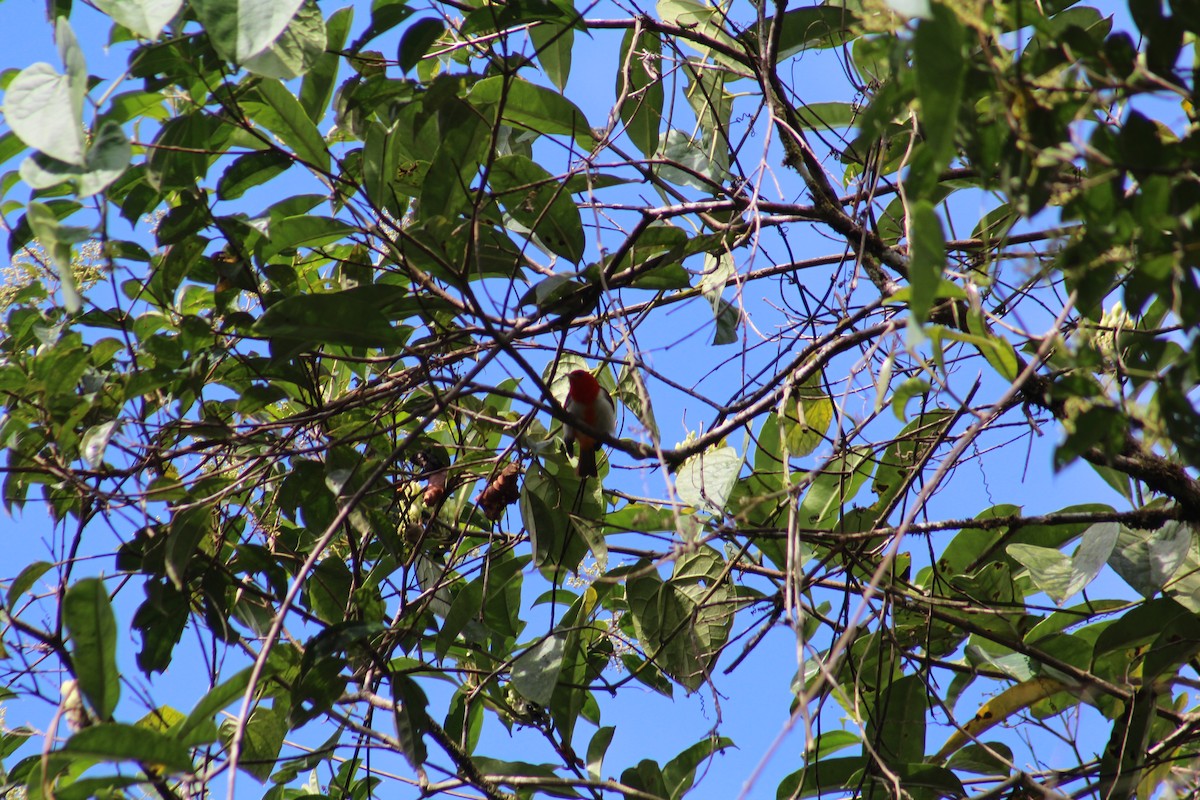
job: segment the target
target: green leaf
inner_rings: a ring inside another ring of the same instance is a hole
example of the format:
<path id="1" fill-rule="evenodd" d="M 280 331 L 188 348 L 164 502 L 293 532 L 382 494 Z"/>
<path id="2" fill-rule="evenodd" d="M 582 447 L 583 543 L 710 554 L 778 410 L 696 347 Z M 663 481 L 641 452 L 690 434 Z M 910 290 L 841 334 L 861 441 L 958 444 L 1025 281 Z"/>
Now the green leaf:
<path id="1" fill-rule="evenodd" d="M 194 189 L 198 181 L 206 175 L 209 163 L 208 153 L 216 130 L 216 121 L 211 117 L 197 111 L 169 119 L 158 132 L 146 162 L 146 179 L 151 187 L 160 192 Z"/>
<path id="2" fill-rule="evenodd" d="M 606 726 L 598 729 L 589 743 L 587 750 L 587 768 L 589 776 L 594 780 L 601 780 L 603 765 L 603 760 L 615 732 L 616 728 L 612 726 Z"/>
<path id="3" fill-rule="evenodd" d="M 1097 576 L 1107 561 L 1115 546 L 1120 528 L 1119 523 L 1097 523 L 1087 530 L 1077 551 L 1071 558 L 1055 549 L 1020 543 L 1007 545 L 1007 553 L 1028 569 L 1035 584 L 1059 605 L 1084 588 Z"/>
<path id="4" fill-rule="evenodd" d="M 414 679 L 406 675 L 393 673 L 391 679 L 395 709 L 394 715 L 397 734 L 404 756 L 414 768 L 421 768 L 427 757 L 427 751 L 423 739 L 424 734 L 430 729 L 431 721 L 426 710 L 428 700 L 424 692 Z"/>
<path id="5" fill-rule="evenodd" d="M 923 397 L 932 389 L 928 381 L 915 377 L 910 377 L 900 384 L 895 390 L 892 397 L 892 409 L 896 418 L 901 421 L 907 420 L 907 407 L 909 400 L 915 397 Z"/>
<path id="6" fill-rule="evenodd" d="M 641 424 L 650 432 L 652 437 L 657 438 L 658 434 L 658 428 L 651 400 L 639 387 L 638 379 L 631 364 L 627 363 L 622 366 L 612 393 L 622 406 L 633 412 Z"/>
<path id="7" fill-rule="evenodd" d="M 597 144 L 586 117 L 576 105 L 556 92 L 521 79 L 501 76 L 482 79 L 472 87 L 467 99 L 479 107 L 499 107 L 501 121 L 544 134 L 572 136 L 581 147 L 590 152 Z"/>
<path id="8" fill-rule="evenodd" d="M 993 368 L 1007 381 L 1015 381 L 1019 372 L 1019 362 L 1014 348 L 1009 341 L 988 331 L 983 321 L 981 312 L 973 308 L 967 312 L 968 327 L 972 334 L 982 340 L 976 344 L 977 348 Z"/>
<path id="9" fill-rule="evenodd" d="M 59 18 L 55 36 L 67 70 L 66 74 L 59 74 L 51 65 L 40 62 L 23 69 L 9 85 L 5 95 L 3 112 L 8 127 L 28 145 L 59 161 L 83 166 L 85 153 L 85 141 L 83 127 L 83 103 L 87 88 L 87 73 L 82 54 L 67 19 Z"/>
<path id="10" fill-rule="evenodd" d="M 725 30 L 721 23 L 725 15 L 715 7 L 690 0 L 657 0 L 656 9 L 662 21 L 697 32 L 736 51 L 741 52 L 740 46 Z M 723 53 L 719 53 L 687 39 L 688 45 L 697 49 L 706 57 L 710 57 L 719 63 L 732 69 L 746 69 L 743 65 Z"/>
<path id="11" fill-rule="evenodd" d="M 819 530 L 832 530 L 862 486 L 871 476 L 875 466 L 869 448 L 859 447 L 850 449 L 835 456 L 824 470 L 817 474 L 800 504 L 799 513 L 800 526 Z"/>
<path id="12" fill-rule="evenodd" d="M 54 566 L 49 562 L 34 562 L 23 568 L 9 586 L 6 595 L 6 609 L 10 611 L 15 610 L 16 602 L 47 572 Z"/>
<path id="13" fill-rule="evenodd" d="M 82 125 L 82 110 L 74 108 L 68 77 L 59 73 L 49 64 L 37 63 L 24 69 L 10 85 L 5 95 L 4 116 L 9 126 L 25 143 L 58 160 L 72 164 L 82 165 L 84 156 L 84 139 Z"/>
<path id="14" fill-rule="evenodd" d="M 861 788 L 863 771 L 870 761 L 860 755 L 840 758 L 824 759 L 809 765 L 788 775 L 779 784 L 776 795 L 777 800 L 797 800 L 808 797 L 824 797 L 844 794 L 846 790 L 856 787 Z"/>
<path id="15" fill-rule="evenodd" d="M 659 157 L 666 163 L 655 166 L 658 173 L 664 180 L 701 191 L 712 193 L 719 187 L 724 170 L 713 156 L 709 148 L 702 139 L 694 138 L 679 130 L 670 129 L 660 147 Z"/>
<path id="16" fill-rule="evenodd" d="M 891 683 L 881 692 L 867 721 L 866 740 L 872 743 L 870 751 L 864 746 L 864 757 L 878 757 L 888 766 L 894 769 L 903 765 L 920 763 L 925 758 L 925 734 L 929 700 L 928 689 L 921 675 L 906 675 Z"/>
<path id="17" fill-rule="evenodd" d="M 436 658 L 441 659 L 445 657 L 461 633 L 478 620 L 484 599 L 483 594 L 486 582 L 484 577 L 480 577 L 454 592 L 449 608 L 446 612 L 435 641 L 434 652 Z"/>
<path id="18" fill-rule="evenodd" d="M 134 761 L 148 765 L 154 765 L 172 772 L 191 772 L 193 768 L 192 760 L 186 747 L 174 739 L 150 728 L 137 725 L 110 723 L 102 723 L 77 731 L 63 745 L 62 752 L 89 757 L 109 762 Z"/>
<path id="19" fill-rule="evenodd" d="M 841 102 L 824 102 L 820 103 L 803 104 L 795 110 L 803 128 L 816 131 L 833 130 L 842 130 L 851 128 L 861 113 L 861 109 L 857 104 Z"/>
<path id="20" fill-rule="evenodd" d="M 291 21 L 281 35 L 265 50 L 246 59 L 241 66 L 256 75 L 287 81 L 305 74 L 325 56 L 327 47 L 325 23 L 323 15 L 315 2 L 306 2 Z"/>
<path id="21" fill-rule="evenodd" d="M 715 346 L 737 342 L 736 330 L 741 318 L 741 313 L 738 307 L 724 300 L 722 294 L 728 280 L 736 274 L 736 268 L 731 254 L 724 252 L 718 256 L 708 252 L 705 257 L 704 275 L 699 288 L 712 307 L 716 324 L 713 342 Z"/>
<path id="22" fill-rule="evenodd" d="M 514 661 L 512 669 L 512 684 L 523 697 L 543 707 L 549 706 L 557 684 L 563 661 L 564 635 L 556 634 L 547 637 L 525 651 Z"/>
<path id="23" fill-rule="evenodd" d="M 781 419 L 784 439 L 789 457 L 803 457 L 811 454 L 825 442 L 825 437 L 833 418 L 833 403 L 821 387 L 821 377 L 818 372 L 806 379 L 804 384 L 794 387 L 788 396 L 784 415 Z"/>
<path id="24" fill-rule="evenodd" d="M 723 513 L 743 462 L 733 447 L 718 445 L 690 458 L 681 465 L 676 476 L 676 489 L 682 502 L 697 509 L 704 509 L 719 515 Z"/>
<path id="25" fill-rule="evenodd" d="M 656 798 L 667 798 L 668 794 L 665 782 L 660 768 L 656 761 L 647 758 L 640 761 L 635 767 L 627 769 L 621 774 L 621 783 L 641 792 L 643 797 L 647 795 Z"/>
<path id="26" fill-rule="evenodd" d="M 167 536 L 165 552 L 165 567 L 167 575 L 178 590 L 183 591 L 188 581 L 189 571 L 195 567 L 194 559 L 201 544 L 212 532 L 211 510 L 205 506 L 197 506 L 175 513 L 171 519 Z"/>
<path id="27" fill-rule="evenodd" d="M 235 158 L 222 175 L 217 184 L 217 197 L 222 200 L 232 200 L 240 198 L 250 189 L 268 182 L 285 171 L 295 162 L 288 154 L 273 150 L 248 153 Z"/>
<path id="28" fill-rule="evenodd" d="M 862 740 L 859 735 L 849 731 L 839 730 L 829 730 L 821 733 L 817 736 L 813 745 L 805 754 L 805 760 L 810 761 L 817 761 L 843 749 L 854 746 L 861 746 Z"/>
<path id="29" fill-rule="evenodd" d="M 1147 598 L 1153 597 L 1167 585 L 1186 561 L 1194 536 L 1190 525 L 1177 521 L 1167 521 L 1160 529 L 1148 531 L 1121 527 L 1112 553 L 1108 561 L 1113 570 L 1135 590 Z"/>
<path id="30" fill-rule="evenodd" d="M 242 697 L 251 677 L 252 668 L 247 667 L 211 689 L 200 700 L 184 720 L 169 732 L 180 741 L 190 741 L 193 733 L 199 730 L 204 726 L 212 723 L 215 715 Z M 269 678 L 271 669 L 262 675 L 264 679 Z"/>
<path id="31" fill-rule="evenodd" d="M 272 45 L 286 29 L 303 4 L 305 0 L 193 0 L 192 4 L 214 47 L 223 58 L 238 64 L 243 64 Z"/>
<path id="32" fill-rule="evenodd" d="M 238 768 L 264 784 L 276 768 L 283 742 L 288 730 L 288 716 L 285 708 L 268 707 L 260 705 L 254 709 L 246 723 L 242 743 L 242 749 Z M 235 722 L 227 719 L 221 726 L 222 739 L 227 743 L 232 739 Z"/>
<path id="33" fill-rule="evenodd" d="M 815 5 L 786 11 L 781 18 L 767 17 L 762 25 L 756 25 L 740 35 L 739 39 L 757 51 L 759 43 L 773 27 L 779 26 L 778 38 L 779 44 L 778 60 L 782 60 L 808 49 L 823 49 L 840 46 L 848 40 L 859 18 L 849 8 L 839 5 Z"/>
<path id="34" fill-rule="evenodd" d="M 914 61 L 918 96 L 926 144 L 931 154 L 933 171 L 928 178 L 919 180 L 927 184 L 936 184 L 937 176 L 950 160 L 953 152 L 966 75 L 966 60 L 963 53 L 966 33 L 955 12 L 946 5 L 935 3 L 932 7 L 932 15 L 919 22 L 914 39 Z"/>
<path id="35" fill-rule="evenodd" d="M 348 619 L 350 597 L 354 584 L 354 579 L 344 561 L 336 557 L 324 559 L 315 566 L 309 579 L 305 585 L 305 599 L 308 606 L 322 621 L 331 624 Z"/>
<path id="36" fill-rule="evenodd" d="M 691 692 L 703 684 L 720 649 L 727 640 L 733 616 L 723 607 L 730 595 L 729 587 L 715 582 L 722 573 L 724 563 L 715 550 L 706 546 L 678 559 L 671 578 L 665 582 L 654 572 L 639 571 L 627 581 L 626 596 L 636 633 L 647 658 Z"/>
<path id="37" fill-rule="evenodd" d="M 71 640 L 71 652 L 75 677 L 80 691 L 100 720 L 105 721 L 111 718 L 120 696 L 120 685 L 116 659 L 117 624 L 103 581 L 89 577 L 69 587 L 63 601 L 63 619 Z"/>
<path id="38" fill-rule="evenodd" d="M 472 188 L 491 141 L 491 128 L 476 110 L 463 103 L 455 101 L 441 110 L 439 126 L 442 132 L 442 139 L 422 184 L 419 199 L 419 211 L 423 219 L 442 217 L 450 220 L 470 207 L 473 195 Z"/>
<path id="39" fill-rule="evenodd" d="M 68 181 L 75 183 L 76 194 L 81 197 L 89 197 L 102 191 L 119 178 L 129 163 L 131 156 L 131 146 L 120 126 L 113 122 L 106 120 L 99 129 L 85 157 L 85 164 L 81 166 L 59 161 L 41 153 L 34 153 L 21 164 L 20 175 L 26 184 L 35 189 L 46 189 Z"/>
<path id="40" fill-rule="evenodd" d="M 912 254 L 909 267 L 910 273 L 911 296 L 909 300 L 911 315 L 909 330 L 911 338 L 926 320 L 936 296 L 945 265 L 945 242 L 942 224 L 931 203 L 922 200 L 915 203 L 911 212 Z"/>
<path id="41" fill-rule="evenodd" d="M 662 767 L 662 775 L 671 800 L 678 800 L 692 788 L 698 769 L 710 760 L 712 756 L 734 746 L 733 740 L 727 737 L 709 736 L 690 746 Z"/>
<path id="42" fill-rule="evenodd" d="M 182 0 L 95 0 L 96 7 L 113 18 L 117 22 L 132 31 L 147 39 L 156 39 L 166 26 L 176 15 L 183 6 Z"/>
<path id="43" fill-rule="evenodd" d="M 188 622 L 190 610 L 187 593 L 176 588 L 172 583 L 154 580 L 144 583 L 146 599 L 137 609 L 131 621 L 131 628 L 140 634 L 142 645 L 136 656 L 137 667 L 148 676 L 153 672 L 164 673 L 171 664 L 174 651 Z M 216 737 L 216 728 L 212 726 L 212 738 Z"/>
<path id="44" fill-rule="evenodd" d="M 576 497 L 580 498 L 576 515 L 586 519 L 595 519 L 603 516 L 598 498 L 598 488 L 588 491 L 581 489 L 580 480 L 567 470 L 564 460 L 562 470 L 556 476 L 537 466 L 526 472 L 519 503 L 522 522 L 529 531 L 534 554 L 534 562 L 544 575 L 553 577 L 563 570 L 575 571 L 589 550 L 588 541 L 572 519 L 571 513 Z"/>
<path id="45" fill-rule="evenodd" d="M 86 464 L 93 469 L 98 469 L 103 463 L 103 457 L 108 444 L 112 436 L 121 424 L 121 420 L 113 420 L 108 422 L 90 427 L 81 438 L 80 454 Z"/>
<path id="46" fill-rule="evenodd" d="M 704 134 L 703 139 L 714 162 L 723 172 L 728 170 L 728 154 L 730 146 L 728 135 L 734 97 L 725 89 L 728 73 L 713 69 L 694 59 L 690 59 L 685 70 L 687 81 L 685 96 L 696 115 L 697 122 Z"/>
<path id="47" fill-rule="evenodd" d="M 333 95 L 334 86 L 342 60 L 341 53 L 344 49 L 349 30 L 353 20 L 353 6 L 338 9 L 324 22 L 326 45 L 325 52 L 321 53 L 304 74 L 299 93 L 299 101 L 307 116 L 315 123 L 319 123 L 327 111 Z"/>
<path id="48" fill-rule="evenodd" d="M 431 47 L 444 33 L 446 29 L 444 21 L 439 18 L 425 18 L 416 21 L 406 29 L 400 41 L 398 55 L 398 62 L 402 72 L 407 73 L 423 59 Z"/>
<path id="49" fill-rule="evenodd" d="M 987 742 L 980 744 L 968 744 L 954 754 L 945 765 L 949 769 L 969 772 L 985 775 L 1009 775 L 1014 756 L 1011 749 L 1005 744 L 998 742 Z"/>
<path id="50" fill-rule="evenodd" d="M 535 48 L 538 61 L 549 78 L 560 91 L 565 91 L 571 70 L 574 39 L 574 29 L 572 24 L 557 24 L 546 22 L 529 28 L 530 39 Z"/>
<path id="51" fill-rule="evenodd" d="M 658 152 L 664 101 L 664 90 L 661 81 L 662 57 L 662 44 L 658 34 L 651 31 L 643 31 L 635 38 L 632 28 L 624 36 L 619 53 L 620 69 L 617 76 L 616 95 L 622 100 L 619 111 L 627 134 L 636 147 L 647 157 L 652 157 Z"/>
<path id="52" fill-rule="evenodd" d="M 343 240 L 356 231 L 354 227 L 338 219 L 311 215 L 299 215 L 274 220 L 269 224 L 267 240 L 262 245 L 262 258 L 267 261 L 282 252 L 302 247 L 315 248 Z"/>
<path id="53" fill-rule="evenodd" d="M 380 347 L 401 346 L 407 339 L 408 333 L 405 329 L 393 326 L 381 306 L 381 296 L 370 286 L 326 294 L 306 294 L 285 298 L 272 305 L 254 324 L 254 330 L 257 334 L 273 338 L 290 339 L 302 343 L 317 343 L 355 347 Z"/>
<path id="54" fill-rule="evenodd" d="M 314 168 L 324 171 L 329 169 L 330 155 L 318 130 L 294 94 L 276 79 L 263 79 L 256 84 L 254 93 L 242 101 L 242 107 L 251 119 L 278 137 L 285 145 L 289 146 L 302 161 Z"/>
<path id="55" fill-rule="evenodd" d="M 352 53 L 358 54 L 366 43 L 399 24 L 414 13 L 414 8 L 405 0 L 373 0 L 371 7 L 371 20 L 366 29 L 347 49 Z"/>
<path id="56" fill-rule="evenodd" d="M 379 208 L 385 209 L 395 218 L 403 216 L 406 202 L 399 189 L 396 179 L 403 145 L 401 133 L 394 128 L 385 128 L 381 123 L 373 122 L 367 127 L 364 141 L 362 167 L 363 173 L 362 186 L 369 200 Z"/>
<path id="57" fill-rule="evenodd" d="M 1099 779 L 1097 785 L 1097 796 L 1104 798 L 1128 798 L 1138 796 L 1137 788 L 1147 767 L 1147 749 L 1150 743 L 1152 726 L 1158 707 L 1157 690 L 1148 684 L 1138 689 L 1123 713 L 1115 719 L 1110 737 L 1100 759 Z"/>
<path id="58" fill-rule="evenodd" d="M 521 155 L 510 155 L 498 158 L 493 164 L 489 179 L 498 201 L 515 220 L 531 231 L 553 252 L 576 264 L 582 259 L 585 244 L 585 237 L 579 209 L 557 180 L 536 163 Z"/>

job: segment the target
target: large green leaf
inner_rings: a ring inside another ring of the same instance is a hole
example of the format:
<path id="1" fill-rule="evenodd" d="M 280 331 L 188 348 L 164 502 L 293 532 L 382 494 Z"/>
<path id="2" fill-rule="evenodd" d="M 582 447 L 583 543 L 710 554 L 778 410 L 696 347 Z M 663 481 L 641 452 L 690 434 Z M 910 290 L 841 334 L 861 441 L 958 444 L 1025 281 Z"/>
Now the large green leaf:
<path id="1" fill-rule="evenodd" d="M 685 749 L 663 766 L 662 773 L 670 800 L 678 800 L 693 787 L 697 772 L 702 766 L 710 761 L 714 755 L 735 746 L 733 740 L 727 737 L 710 736 L 699 741 Z"/>
<path id="2" fill-rule="evenodd" d="M 706 510 L 711 513 L 722 514 L 742 465 L 742 459 L 732 447 L 718 445 L 687 460 L 679 468 L 676 478 L 676 489 L 682 502 L 694 508 Z"/>
<path id="3" fill-rule="evenodd" d="M 574 40 L 574 24 L 546 22 L 529 28 L 529 36 L 536 49 L 538 61 L 547 75 L 558 89 L 565 92 L 571 69 Z"/>
<path id="4" fill-rule="evenodd" d="M 488 177 L 498 200 L 512 218 L 531 231 L 552 251 L 577 264 L 582 258 L 585 245 L 585 236 L 579 209 L 563 189 L 559 181 L 532 160 L 520 155 L 510 155 L 497 158 Z"/>
<path id="5" fill-rule="evenodd" d="M 85 144 L 83 125 L 83 103 L 87 88 L 87 71 L 79 45 L 67 20 L 62 17 L 57 24 L 56 37 L 60 53 L 67 68 L 66 74 L 60 74 L 51 65 L 39 62 L 23 69 L 12 81 L 5 92 L 4 109 L 5 122 L 26 144 L 59 161 L 84 166 Z"/>
<path id="6" fill-rule="evenodd" d="M 262 783 L 275 771 L 283 742 L 289 728 L 286 709 L 281 707 L 259 705 L 253 711 L 245 724 L 239 768 Z M 221 724 L 221 736 L 227 744 L 232 739 L 235 723 L 232 719 Z"/>
<path id="7" fill-rule="evenodd" d="M 240 198 L 246 191 L 268 182 L 289 168 L 295 162 L 288 154 L 273 150 L 248 153 L 237 157 L 226 169 L 217 183 L 217 196 L 223 200 L 232 200 Z"/>
<path id="8" fill-rule="evenodd" d="M 840 46 L 848 40 L 858 19 L 854 11 L 843 5 L 827 5 L 823 4 L 803 7 L 786 11 L 781 17 L 766 17 L 762 26 L 756 25 L 739 35 L 739 39 L 757 51 L 760 44 L 774 27 L 778 27 L 779 59 L 786 59 L 807 49 L 823 49 Z"/>
<path id="9" fill-rule="evenodd" d="M 298 96 L 299 102 L 310 119 L 315 123 L 319 123 L 328 110 L 339 68 L 342 62 L 340 53 L 344 47 L 353 18 L 354 8 L 350 6 L 337 10 L 324 21 L 326 46 L 325 52 L 320 54 L 304 75 Z"/>
<path id="10" fill-rule="evenodd" d="M 285 30 L 303 4 L 304 0 L 193 0 L 192 4 L 216 50 L 228 60 L 240 65 L 265 50 L 275 42 Z"/>
<path id="11" fill-rule="evenodd" d="M 69 181 L 74 182 L 76 194 L 81 197 L 89 197 L 102 191 L 119 178 L 130 162 L 132 151 L 131 145 L 120 126 L 106 119 L 96 133 L 88 149 L 82 166 L 62 162 L 40 153 L 35 154 L 22 163 L 20 170 L 21 178 L 33 189 L 44 189 Z"/>
<path id="12" fill-rule="evenodd" d="M 562 666 L 565 639 L 560 635 L 550 635 L 523 652 L 513 663 L 512 672 L 513 686 L 528 700 L 542 706 L 548 706 L 552 700 Z"/>
<path id="13" fill-rule="evenodd" d="M 529 532 L 534 553 L 534 562 L 545 575 L 553 576 L 562 570 L 575 571 L 589 550 L 588 532 L 571 519 L 572 510 L 584 519 L 594 519 L 600 516 L 600 506 L 595 491 L 587 491 L 578 478 L 561 472 L 553 476 L 544 469 L 536 468 L 526 472 L 519 503 L 522 521 Z"/>
<path id="14" fill-rule="evenodd" d="M 175 16 L 183 6 L 183 0 L 95 0 L 96 7 L 108 14 L 117 22 L 134 32 L 148 39 L 156 39 L 166 26 Z"/>
<path id="15" fill-rule="evenodd" d="M 79 581 L 68 589 L 63 601 L 63 619 L 71 640 L 71 652 L 75 677 L 80 691 L 100 720 L 105 721 L 111 718 L 120 697 L 120 684 L 116 658 L 117 623 L 105 585 L 102 580 L 90 578 Z"/>
<path id="16" fill-rule="evenodd" d="M 487 157 L 487 149 L 491 141 L 491 126 L 474 108 L 458 101 L 451 101 L 442 108 L 439 117 L 439 126 L 442 138 L 421 187 L 418 207 L 422 218 L 442 217 L 450 221 L 461 213 L 466 213 L 473 201 L 473 188 L 481 165 Z"/>
<path id="17" fill-rule="evenodd" d="M 910 341 L 915 336 L 926 319 L 936 297 L 945 266 L 945 240 L 941 221 L 929 202 L 924 200 L 916 202 L 910 214 L 912 244 L 912 256 L 909 264 L 911 293 L 909 297 L 909 306 L 912 313 L 909 331 Z"/>
<path id="18" fill-rule="evenodd" d="M 823 470 L 815 476 L 799 507 L 799 519 L 802 527 L 819 530 L 832 530 L 866 481 L 870 479 L 875 466 L 868 451 L 862 448 L 854 448 L 836 455 Z"/>
<path id="19" fill-rule="evenodd" d="M 172 772 L 190 772 L 193 767 L 192 760 L 186 747 L 174 739 L 150 728 L 139 725 L 103 723 L 80 730 L 72 735 L 63 746 L 63 751 L 75 755 L 85 756 L 104 761 L 134 761 L 163 768 Z"/>
<path id="20" fill-rule="evenodd" d="M 403 328 L 394 327 L 384 310 L 383 297 L 373 291 L 373 286 L 326 294 L 307 294 L 286 298 L 269 307 L 254 325 L 255 331 L 263 336 L 294 340 L 298 342 L 363 347 L 383 347 L 403 345 L 407 338 L 407 333 Z"/>
<path id="21" fill-rule="evenodd" d="M 269 225 L 268 236 L 261 248 L 262 259 L 268 260 L 283 252 L 301 247 L 314 248 L 343 240 L 356 231 L 354 227 L 339 219 L 309 215 L 296 215 L 273 220 Z"/>
<path id="22" fill-rule="evenodd" d="M 1109 558 L 1117 541 L 1120 527 L 1117 523 L 1096 523 L 1085 532 L 1077 552 L 1071 558 L 1055 549 L 1028 544 L 1014 543 L 1007 546 L 1007 553 L 1027 568 L 1035 584 L 1060 605 L 1094 580 Z"/>
<path id="23" fill-rule="evenodd" d="M 629 579 L 626 588 L 626 596 L 640 644 L 648 659 L 689 691 L 697 690 L 707 678 L 713 662 L 727 639 L 733 616 L 724 605 L 730 594 L 728 587 L 717 582 L 724 563 L 713 549 L 704 547 L 678 559 L 670 580 L 664 581 L 655 573 L 639 573 Z"/>
<path id="24" fill-rule="evenodd" d="M 631 140 L 645 156 L 651 157 L 658 151 L 665 93 L 661 81 L 662 57 L 662 44 L 658 34 L 651 31 L 643 31 L 635 38 L 632 28 L 624 36 L 619 54 L 620 62 L 616 85 L 617 97 L 621 100 L 620 117 Z"/>
<path id="25" fill-rule="evenodd" d="M 402 72 L 409 72 L 425 57 L 429 49 L 444 33 L 446 29 L 445 24 L 441 19 L 431 18 L 424 18 L 416 21 L 405 30 L 400 42 L 398 54 L 398 63 Z"/>
<path id="26" fill-rule="evenodd" d="M 1179 571 L 1186 560 L 1195 536 L 1189 524 L 1170 520 L 1160 528 L 1148 531 L 1121 527 L 1112 553 L 1108 563 L 1130 586 L 1145 597 L 1151 598 L 1164 588 Z"/>
<path id="27" fill-rule="evenodd" d="M 737 42 L 727 31 L 722 24 L 724 13 L 713 6 L 691 0 L 657 0 L 656 10 L 663 21 L 697 33 L 710 40 L 736 51 L 742 51 Z M 725 54 L 688 39 L 688 44 L 697 49 L 706 57 L 711 57 L 719 63 L 733 69 L 744 69 L 741 63 Z"/>
<path id="28" fill-rule="evenodd" d="M 501 119 L 510 124 L 545 134 L 571 136 L 583 148 L 589 151 L 597 145 L 586 117 L 575 104 L 556 92 L 521 79 L 501 76 L 482 79 L 473 86 L 468 96 L 471 102 L 480 107 L 499 107 Z"/>
<path id="29" fill-rule="evenodd" d="M 276 136 L 304 162 L 319 170 L 328 170 L 330 155 L 321 135 L 296 96 L 277 80 L 265 78 L 256 84 L 254 93 L 242 102 L 242 107 L 250 118 Z"/>
<path id="30" fill-rule="evenodd" d="M 914 39 L 914 56 L 917 90 L 926 145 L 918 154 L 905 182 L 911 198 L 927 198 L 931 196 L 942 172 L 952 157 L 965 82 L 967 65 L 963 52 L 966 40 L 966 33 L 956 14 L 949 6 L 934 2 L 931 15 L 921 20 Z"/>
<path id="31" fill-rule="evenodd" d="M 244 61 L 243 66 L 249 71 L 264 77 L 287 81 L 305 74 L 325 56 L 327 44 L 325 23 L 323 15 L 315 2 L 305 2 L 283 32 L 268 48 Z"/>
<path id="32" fill-rule="evenodd" d="M 921 763 L 925 757 L 925 722 L 928 710 L 928 689 L 921 675 L 907 675 L 891 683 L 877 697 L 875 704 L 868 717 L 866 735 L 871 747 L 864 743 L 864 757 L 878 757 L 888 767 L 896 769 L 903 765 Z"/>

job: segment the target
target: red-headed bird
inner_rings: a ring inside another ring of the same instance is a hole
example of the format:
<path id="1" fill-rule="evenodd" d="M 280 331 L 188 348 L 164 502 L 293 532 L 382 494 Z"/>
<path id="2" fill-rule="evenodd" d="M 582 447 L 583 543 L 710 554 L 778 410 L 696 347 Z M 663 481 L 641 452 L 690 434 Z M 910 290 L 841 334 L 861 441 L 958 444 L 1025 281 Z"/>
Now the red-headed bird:
<path id="1" fill-rule="evenodd" d="M 593 429 L 612 435 L 615 430 L 615 408 L 612 398 L 591 373 L 585 370 L 574 370 L 568 376 L 570 386 L 564 407 L 568 413 Z M 600 443 L 585 432 L 567 424 L 565 428 L 564 442 L 569 455 L 574 455 L 574 442 L 579 441 L 580 452 L 576 473 L 579 477 L 597 477 L 596 453 Z"/>

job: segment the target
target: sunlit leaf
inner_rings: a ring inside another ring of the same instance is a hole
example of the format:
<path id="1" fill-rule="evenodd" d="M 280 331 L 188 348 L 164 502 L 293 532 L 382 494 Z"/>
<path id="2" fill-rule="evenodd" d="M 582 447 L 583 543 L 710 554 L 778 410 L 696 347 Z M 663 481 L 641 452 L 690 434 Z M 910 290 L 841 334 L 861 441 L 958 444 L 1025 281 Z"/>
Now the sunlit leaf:
<path id="1" fill-rule="evenodd" d="M 676 479 L 676 488 L 681 500 L 689 506 L 717 513 L 723 512 L 741 466 L 741 459 L 732 447 L 717 446 L 689 459 L 679 468 Z"/>
<path id="2" fill-rule="evenodd" d="M 304 0 L 196 0 L 193 4 L 214 46 L 223 57 L 236 63 L 242 64 L 271 46 L 283 33 L 303 4 Z"/>
<path id="3" fill-rule="evenodd" d="M 117 623 L 105 585 L 100 579 L 89 578 L 77 582 L 68 589 L 63 601 L 64 622 L 71 639 L 71 651 L 78 687 L 99 719 L 105 722 L 112 716 L 120 696 L 120 687 L 116 656 L 117 644 Z"/>

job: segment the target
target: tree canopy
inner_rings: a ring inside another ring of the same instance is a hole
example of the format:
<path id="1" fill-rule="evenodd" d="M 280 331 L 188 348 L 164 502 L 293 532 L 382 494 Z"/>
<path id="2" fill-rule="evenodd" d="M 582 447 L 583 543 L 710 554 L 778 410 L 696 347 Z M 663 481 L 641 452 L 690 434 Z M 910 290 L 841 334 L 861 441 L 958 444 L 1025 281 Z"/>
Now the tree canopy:
<path id="1" fill-rule="evenodd" d="M 48 555 L 14 543 L 0 600 L 5 704 L 29 724 L 0 732 L 4 787 L 32 798 L 233 796 L 678 798 L 705 795 L 739 733 L 723 722 L 720 704 L 782 686 L 784 703 L 761 712 L 778 740 L 730 783 L 748 797 L 1149 797 L 1200 791 L 1200 540 L 1200 418 L 1195 403 L 1200 360 L 1200 136 L 1194 66 L 1200 4 L 1131 0 L 1125 17 L 1069 0 L 659 1 L 657 5 L 559 0 L 386 0 L 349 4 L 280 0 L 47 0 L 59 62 L 24 64 L 3 74 L 2 206 L 11 257 L 1 297 L 0 384 L 3 503 L 10 514 L 53 522 Z M 615 399 L 622 425 L 606 442 L 598 479 L 580 479 L 562 445 L 568 372 L 591 369 Z M 673 718 L 641 719 L 616 699 L 648 692 L 707 707 L 710 728 L 685 732 L 670 757 L 607 757 L 635 725 L 673 731 Z M 93 76 L 87 60 L 105 46 L 127 59 L 124 69 Z M 1051 470 L 1077 476 L 1076 496 L 1049 481 Z"/>

